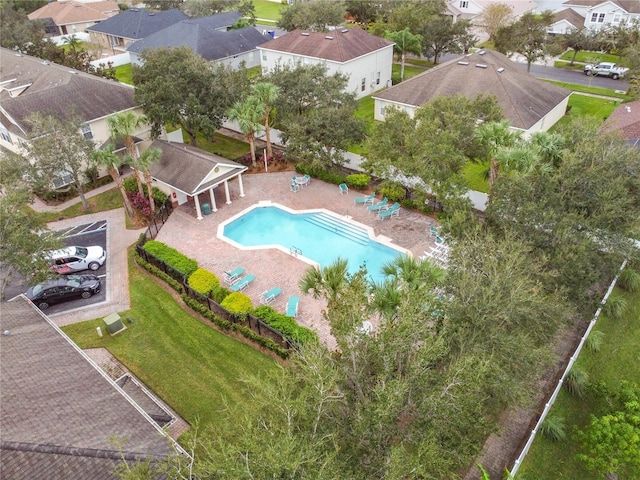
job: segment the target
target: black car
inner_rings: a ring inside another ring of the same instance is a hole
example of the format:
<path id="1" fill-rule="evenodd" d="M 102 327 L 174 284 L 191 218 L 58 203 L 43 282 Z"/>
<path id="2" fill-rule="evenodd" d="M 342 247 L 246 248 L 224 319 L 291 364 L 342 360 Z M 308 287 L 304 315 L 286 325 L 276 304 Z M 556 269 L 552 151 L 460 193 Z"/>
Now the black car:
<path id="1" fill-rule="evenodd" d="M 43 310 L 54 304 L 72 300 L 76 298 L 88 298 L 95 294 L 99 293 L 101 285 L 99 278 L 93 275 L 68 275 L 63 277 L 46 281 L 29 288 L 25 295 L 39 308 Z"/>

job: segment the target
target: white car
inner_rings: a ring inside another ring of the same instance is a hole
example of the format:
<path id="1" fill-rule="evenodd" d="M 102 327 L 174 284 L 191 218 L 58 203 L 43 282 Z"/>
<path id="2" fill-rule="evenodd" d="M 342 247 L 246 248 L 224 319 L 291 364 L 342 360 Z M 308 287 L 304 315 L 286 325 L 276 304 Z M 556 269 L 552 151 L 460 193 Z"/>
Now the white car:
<path id="1" fill-rule="evenodd" d="M 46 257 L 53 263 L 52 270 L 58 273 L 63 274 L 71 273 L 86 270 L 96 271 L 103 265 L 106 260 L 106 252 L 101 246 L 91 246 L 87 247 L 77 246 L 71 246 L 66 248 L 46 253 Z"/>

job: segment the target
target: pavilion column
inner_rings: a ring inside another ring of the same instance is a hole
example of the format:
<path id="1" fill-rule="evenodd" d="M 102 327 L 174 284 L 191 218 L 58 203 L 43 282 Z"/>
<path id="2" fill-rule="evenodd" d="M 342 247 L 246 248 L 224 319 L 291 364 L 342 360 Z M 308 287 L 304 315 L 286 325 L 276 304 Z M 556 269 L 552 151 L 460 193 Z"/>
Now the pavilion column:
<path id="1" fill-rule="evenodd" d="M 197 195 L 193 196 L 193 197 L 195 201 L 195 205 L 197 214 L 197 218 L 198 220 L 202 220 L 203 218 L 201 211 L 201 210 L 198 197 Z"/>
<path id="2" fill-rule="evenodd" d="M 217 212 L 217 208 L 215 198 L 214 192 L 214 188 L 210 188 L 212 189 L 209 189 L 211 203 L 212 209 L 213 212 Z"/>
<path id="3" fill-rule="evenodd" d="M 239 195 L 240 197 L 244 197 L 245 196 L 243 186 L 242 174 L 240 174 L 238 175 L 239 189 L 240 193 Z"/>
<path id="4" fill-rule="evenodd" d="M 224 187 L 226 200 L 226 204 L 230 204 L 233 202 L 231 202 L 229 189 L 228 182 L 226 179 L 224 182 Z"/>

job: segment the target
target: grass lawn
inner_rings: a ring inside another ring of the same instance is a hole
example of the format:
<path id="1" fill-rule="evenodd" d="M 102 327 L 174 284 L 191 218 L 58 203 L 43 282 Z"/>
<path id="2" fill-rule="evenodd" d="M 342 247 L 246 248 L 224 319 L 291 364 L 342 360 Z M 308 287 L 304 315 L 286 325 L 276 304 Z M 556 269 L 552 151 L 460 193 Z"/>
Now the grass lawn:
<path id="1" fill-rule="evenodd" d="M 620 103 L 622 102 L 592 97 L 575 93 L 571 95 L 569 102 L 569 106 L 571 106 L 570 114 L 580 116 L 594 116 L 604 121 L 615 109 Z"/>
<path id="2" fill-rule="evenodd" d="M 288 6 L 279 2 L 275 2 L 267 0 L 253 0 L 253 4 L 255 8 L 255 15 L 258 20 L 258 23 L 262 23 L 261 20 L 269 20 L 275 24 L 280 18 L 280 11 Z"/>
<path id="3" fill-rule="evenodd" d="M 114 188 L 88 199 L 90 209 L 84 210 L 80 202 L 66 209 L 59 212 L 42 212 L 36 214 L 43 218 L 46 223 L 68 218 L 74 218 L 83 215 L 116 209 L 123 207 L 122 197 L 120 191 L 116 188 Z"/>
<path id="4" fill-rule="evenodd" d="M 231 137 L 216 132 L 214 136 L 214 142 L 205 137 L 202 133 L 198 133 L 196 139 L 197 143 L 197 147 L 204 150 L 224 157 L 233 160 L 238 158 L 250 152 L 250 148 L 248 142 Z M 189 136 L 183 131 L 184 142 L 189 144 Z"/>
<path id="5" fill-rule="evenodd" d="M 126 84 L 133 85 L 132 78 L 132 64 L 130 63 L 116 67 L 115 66 L 116 76 L 117 80 L 121 82 Z"/>
<path id="6" fill-rule="evenodd" d="M 619 59 L 618 55 L 608 54 L 602 52 L 584 51 L 579 51 L 576 55 L 575 61 L 583 63 L 592 63 L 611 62 L 619 64 L 623 66 L 628 66 L 624 64 L 626 58 Z M 560 56 L 560 59 L 571 61 L 573 57 L 574 52 L 573 50 L 569 50 Z"/>
<path id="7" fill-rule="evenodd" d="M 604 399 L 587 394 L 581 399 L 576 398 L 563 389 L 551 410 L 552 414 L 564 417 L 566 426 L 567 440 L 560 442 L 553 442 L 541 436 L 537 436 L 530 451 L 518 473 L 518 479 L 555 480 L 562 479 L 581 480 L 589 478 L 596 478 L 593 473 L 584 469 L 581 463 L 574 459 L 579 450 L 579 446 L 573 439 L 574 429 L 587 426 L 591 412 L 597 417 L 610 412 Z M 638 356 L 638 338 L 640 338 L 640 296 L 616 289 L 612 295 L 625 297 L 629 305 L 623 318 L 616 320 L 602 314 L 594 329 L 605 333 L 600 352 L 593 352 L 587 348 L 583 349 L 577 362 L 579 366 L 589 373 L 589 382 L 602 382 L 614 391 L 622 380 L 640 382 L 640 365 L 637 360 Z"/>
<path id="8" fill-rule="evenodd" d="M 426 67 L 412 65 L 405 63 L 404 76 L 404 81 L 427 70 Z M 392 77 L 394 80 L 394 85 L 400 82 L 401 65 L 398 63 L 393 63 L 392 68 Z"/>
<path id="9" fill-rule="evenodd" d="M 105 347 L 149 387 L 191 424 L 199 418 L 201 427 L 222 422 L 232 417 L 236 406 L 244 409 L 248 386 L 242 380 L 254 375 L 261 375 L 278 367 L 274 360 L 243 343 L 219 332 L 195 319 L 180 307 L 171 295 L 133 265 L 132 252 L 129 256 L 130 274 L 131 309 L 125 312 L 118 312 L 124 317 L 131 317 L 134 321 L 127 325 L 127 330 L 113 337 L 106 335 L 99 339 L 95 328 L 102 325 L 102 318 L 68 326 L 62 329 L 82 348 Z"/>
<path id="10" fill-rule="evenodd" d="M 470 189 L 488 194 L 489 189 L 488 185 L 488 181 L 484 173 L 489 169 L 488 162 L 477 163 L 467 162 L 463 170 L 463 174 L 468 183 Z"/>
<path id="11" fill-rule="evenodd" d="M 607 88 L 575 84 L 571 83 L 547 80 L 542 80 L 547 82 L 573 91 L 577 93 L 588 93 L 596 95 L 608 96 L 609 97 L 618 98 L 622 100 L 633 100 L 635 97 L 622 93 L 616 93 L 616 91 Z"/>

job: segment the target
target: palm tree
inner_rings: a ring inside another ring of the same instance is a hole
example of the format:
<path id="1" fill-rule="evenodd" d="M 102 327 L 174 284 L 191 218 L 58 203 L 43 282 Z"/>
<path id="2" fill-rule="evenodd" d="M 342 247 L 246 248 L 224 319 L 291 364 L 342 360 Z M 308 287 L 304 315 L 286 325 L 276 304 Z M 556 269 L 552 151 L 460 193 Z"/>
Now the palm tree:
<path id="1" fill-rule="evenodd" d="M 490 164 L 489 171 L 489 187 L 492 188 L 499 175 L 500 167 L 498 156 L 498 152 L 503 148 L 513 147 L 517 142 L 519 138 L 519 133 L 511 130 L 508 121 L 504 120 L 499 122 L 491 122 L 480 125 L 476 130 L 476 137 L 486 149 Z"/>
<path id="2" fill-rule="evenodd" d="M 442 283 L 446 274 L 445 270 L 430 262 L 424 261 L 419 261 L 414 257 L 406 255 L 396 257 L 383 265 L 382 270 L 386 277 L 391 277 L 402 288 L 406 288 L 412 290 L 423 287 L 432 288 Z"/>
<path id="3" fill-rule="evenodd" d="M 130 110 L 107 118 L 107 123 L 109 128 L 111 139 L 115 142 L 118 140 L 123 140 L 127 153 L 132 160 L 132 164 L 137 182 L 139 194 L 144 195 L 143 190 L 142 183 L 138 161 L 139 156 L 134 142 L 133 134 L 143 126 L 146 122 L 146 118 Z"/>
<path id="4" fill-rule="evenodd" d="M 272 83 L 264 82 L 259 82 L 253 86 L 253 92 L 252 96 L 256 98 L 259 103 L 263 105 L 263 115 L 262 124 L 265 130 L 267 157 L 272 158 L 272 146 L 270 136 L 269 118 L 273 111 L 273 105 L 277 99 L 280 93 L 280 88 Z"/>
<path id="5" fill-rule="evenodd" d="M 244 102 L 236 102 L 228 113 L 229 120 L 236 120 L 242 133 L 249 143 L 251 152 L 252 166 L 256 168 L 255 141 L 256 132 L 260 129 L 264 113 L 264 105 L 260 104 L 257 98 L 249 96 Z"/>
<path id="6" fill-rule="evenodd" d="M 563 156 L 564 138 L 562 135 L 556 133 L 542 132 L 536 132 L 531 137 L 529 143 L 530 143 L 538 147 L 543 161 L 552 165 L 558 167 Z"/>
<path id="7" fill-rule="evenodd" d="M 333 263 L 321 269 L 317 267 L 309 267 L 305 272 L 299 283 L 299 287 L 303 292 L 307 293 L 311 290 L 314 298 L 326 297 L 330 300 L 335 300 L 339 292 L 340 288 L 347 280 L 348 270 L 348 260 L 338 257 Z"/>
<path id="8" fill-rule="evenodd" d="M 127 214 L 130 218 L 133 216 L 133 208 L 130 202 L 123 184 L 122 179 L 118 171 L 119 167 L 126 163 L 129 158 L 127 154 L 124 158 L 117 155 L 114 151 L 114 146 L 109 144 L 101 150 L 94 151 L 92 154 L 92 160 L 98 165 L 106 167 L 114 182 L 120 191 L 123 199 L 123 203 Z"/>
<path id="9" fill-rule="evenodd" d="M 404 74 L 406 53 L 413 53 L 419 56 L 422 52 L 422 42 L 423 38 L 422 35 L 417 34 L 413 35 L 410 31 L 408 27 L 403 30 L 394 32 L 385 32 L 385 38 L 394 42 L 395 44 L 393 48 L 394 52 L 400 56 L 401 60 L 401 83 L 404 79 Z"/>
<path id="10" fill-rule="evenodd" d="M 153 189 L 152 178 L 150 170 L 151 165 L 159 160 L 162 154 L 162 150 L 158 148 L 149 148 L 143 152 L 138 160 L 138 163 L 144 174 L 145 184 L 146 182 L 148 196 L 152 213 L 155 212 L 155 204 L 153 194 Z"/>

